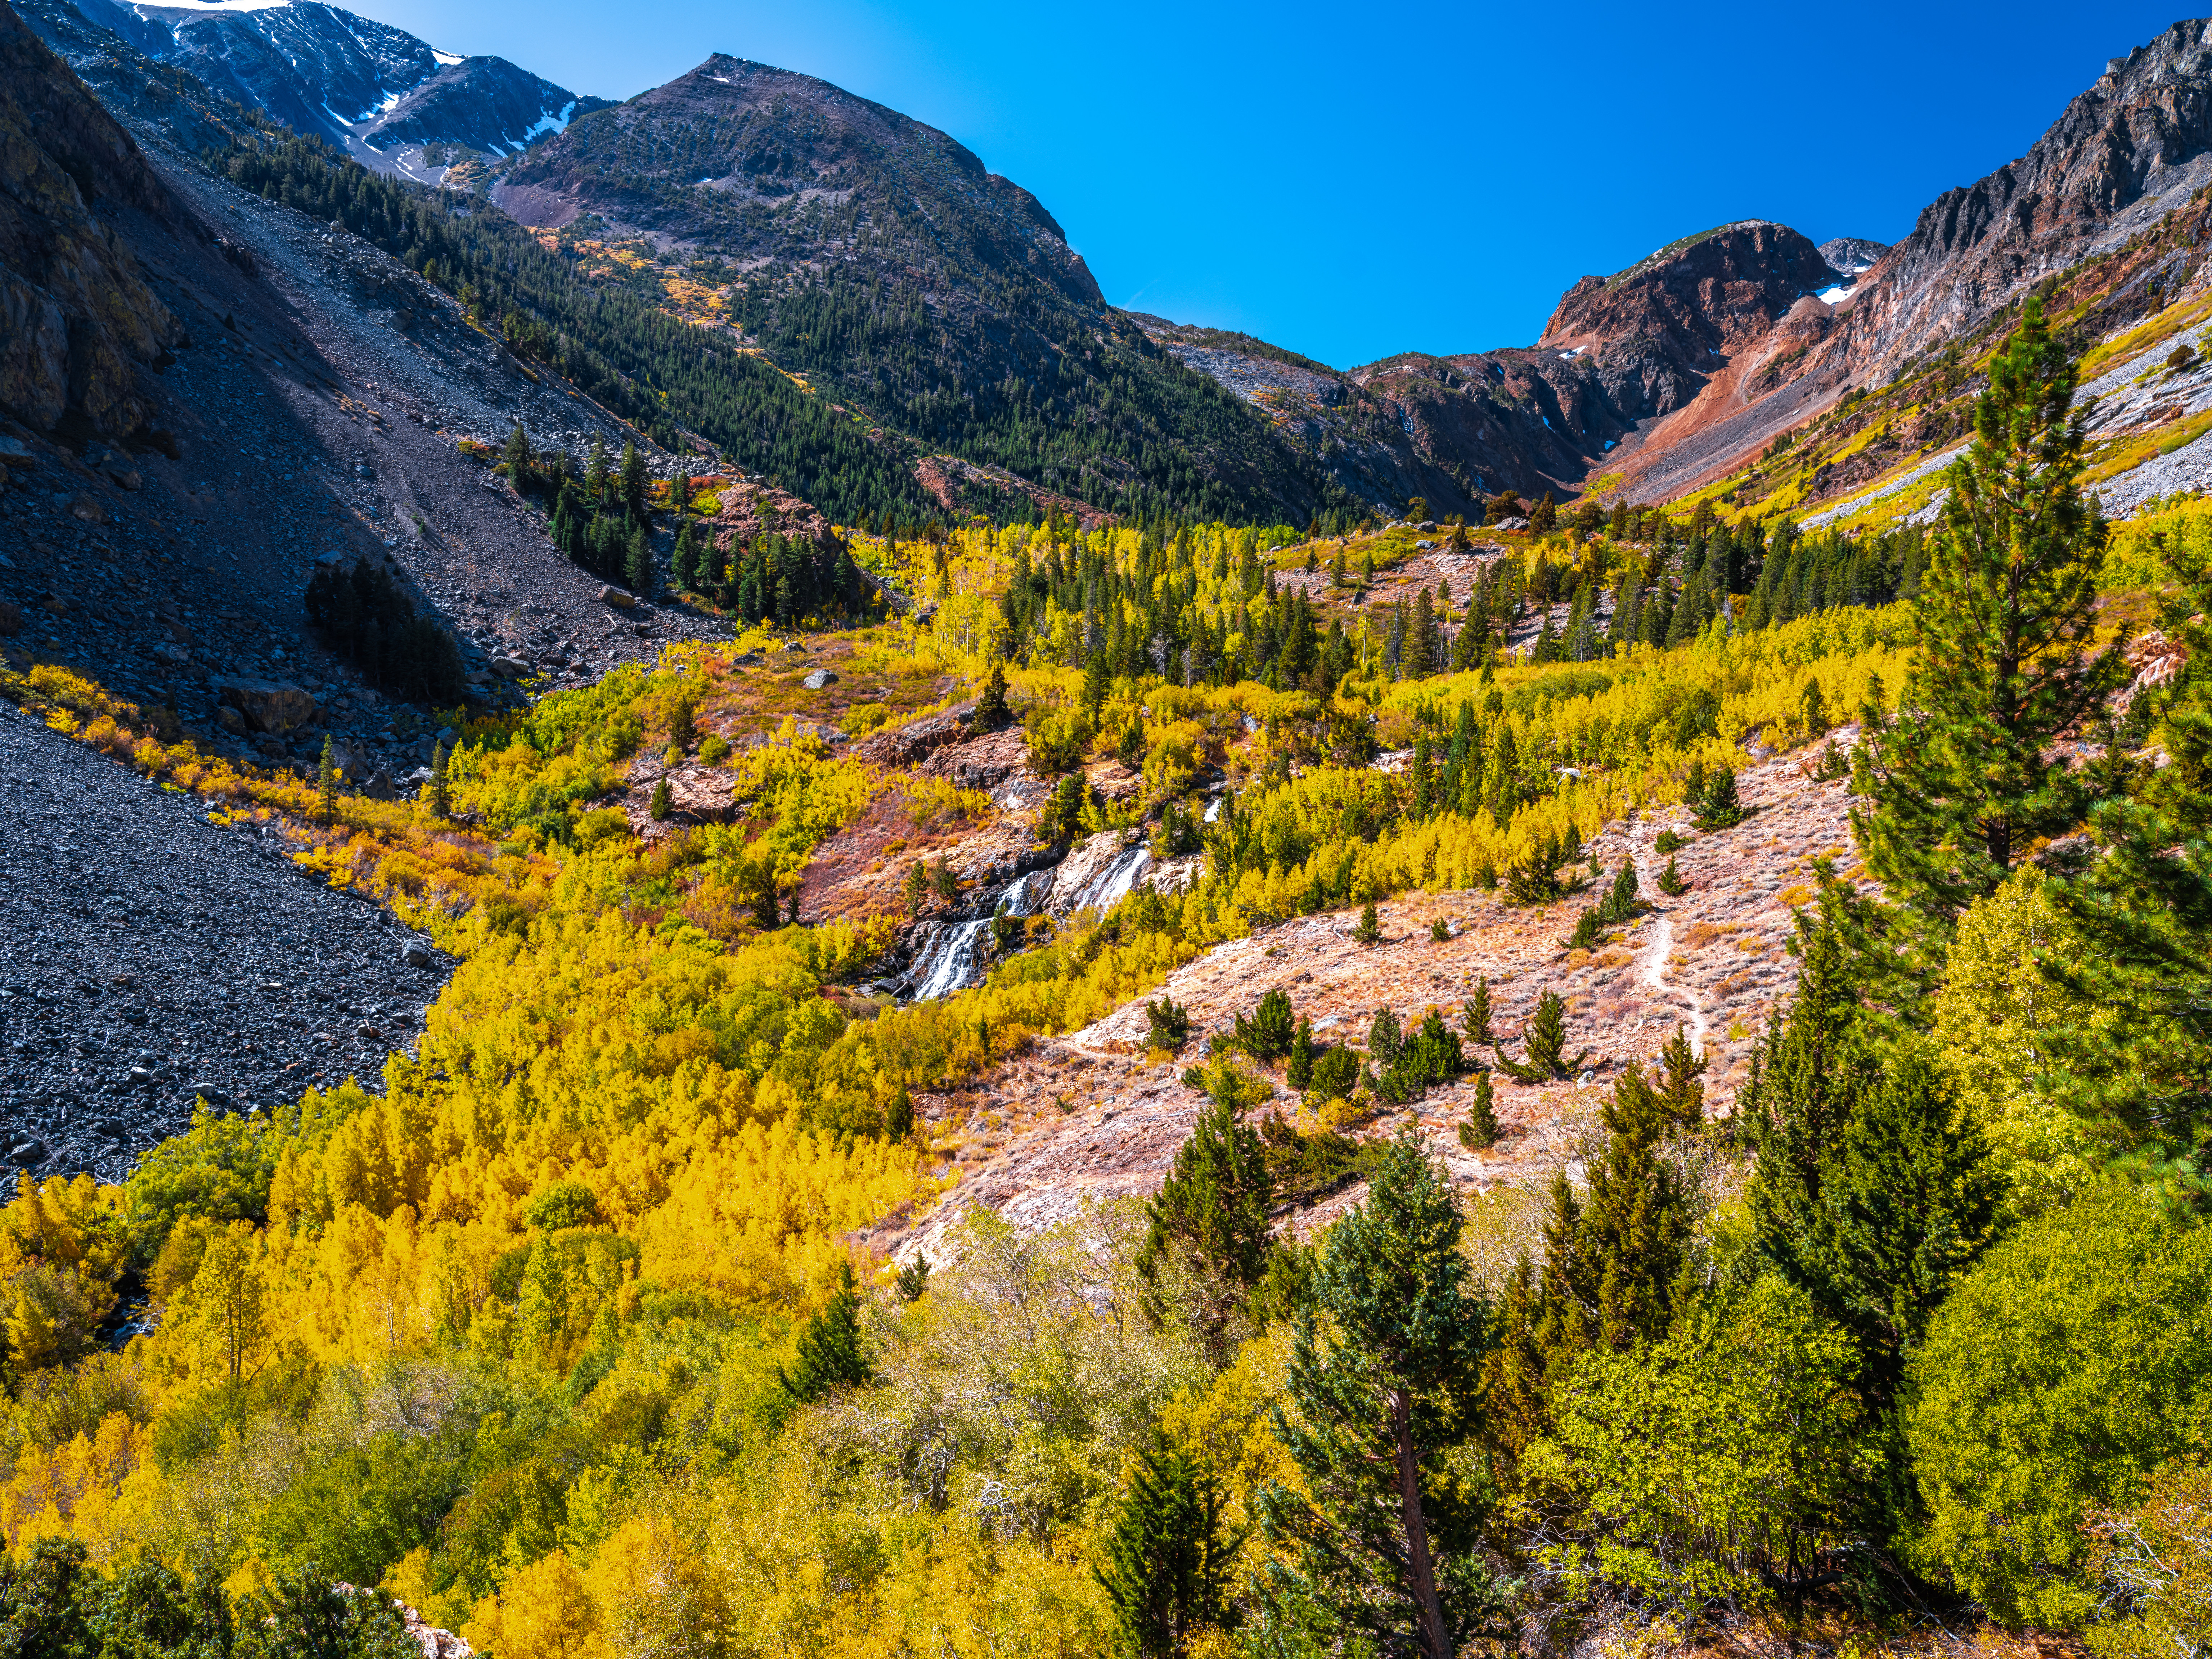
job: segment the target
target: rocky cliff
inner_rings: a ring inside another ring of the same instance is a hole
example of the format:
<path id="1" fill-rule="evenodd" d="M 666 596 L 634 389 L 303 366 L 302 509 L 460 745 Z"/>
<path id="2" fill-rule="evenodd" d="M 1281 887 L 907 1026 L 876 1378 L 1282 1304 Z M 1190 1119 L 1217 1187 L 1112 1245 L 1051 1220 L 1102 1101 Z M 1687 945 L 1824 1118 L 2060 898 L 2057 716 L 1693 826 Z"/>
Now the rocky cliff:
<path id="1" fill-rule="evenodd" d="M 145 438 L 154 403 L 141 372 L 163 362 L 182 330 L 148 286 L 115 222 L 132 215 L 170 218 L 175 206 L 131 139 L 10 9 L 0 3 L 0 410 L 37 431 Z"/>
<path id="2" fill-rule="evenodd" d="M 2212 177 L 2212 20 L 2179 22 L 2149 44 L 2110 63 L 2106 70 L 2023 155 L 1971 185 L 1947 191 L 1922 211 L 1912 233 L 1869 272 L 1832 347 L 1811 367 L 1814 374 L 1858 380 L 1885 379 L 1907 358 L 1978 325 L 2034 283 L 2125 239 L 2187 199 Z"/>
<path id="3" fill-rule="evenodd" d="M 502 156 L 604 100 L 580 98 L 500 58 L 456 58 L 401 29 L 312 0 L 282 0 L 246 8 L 119 4 L 116 0 L 33 0 L 33 25 L 61 51 L 62 14 L 72 12 L 160 63 L 184 67 L 206 88 L 304 134 L 324 137 L 380 172 L 394 171 L 405 146 L 441 142 Z"/>

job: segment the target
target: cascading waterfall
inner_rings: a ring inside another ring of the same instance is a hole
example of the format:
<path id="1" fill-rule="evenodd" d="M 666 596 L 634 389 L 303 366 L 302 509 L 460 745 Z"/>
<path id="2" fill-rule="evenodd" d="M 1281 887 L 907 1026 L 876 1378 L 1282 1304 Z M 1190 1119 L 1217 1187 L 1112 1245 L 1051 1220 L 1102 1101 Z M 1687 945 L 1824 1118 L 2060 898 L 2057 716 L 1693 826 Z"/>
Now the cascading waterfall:
<path id="1" fill-rule="evenodd" d="M 1056 884 L 1051 899 L 1054 913 L 1063 915 L 1088 908 L 1103 914 L 1133 890 L 1153 860 L 1149 848 L 1141 843 L 1127 849 L 1069 891 L 1061 892 Z"/>
<path id="2" fill-rule="evenodd" d="M 915 1001 L 936 1000 L 980 981 L 984 940 L 994 915 L 1022 919 L 1039 913 L 1052 891 L 1054 872 L 1048 868 L 1021 876 L 1002 890 L 982 917 L 957 922 L 933 924 L 918 951 L 908 976 Z"/>
<path id="3" fill-rule="evenodd" d="M 965 987 L 975 975 L 982 936 L 990 924 L 988 916 L 971 921 L 938 925 L 914 965 L 908 978 L 915 985 L 914 1000 L 933 1000 Z"/>

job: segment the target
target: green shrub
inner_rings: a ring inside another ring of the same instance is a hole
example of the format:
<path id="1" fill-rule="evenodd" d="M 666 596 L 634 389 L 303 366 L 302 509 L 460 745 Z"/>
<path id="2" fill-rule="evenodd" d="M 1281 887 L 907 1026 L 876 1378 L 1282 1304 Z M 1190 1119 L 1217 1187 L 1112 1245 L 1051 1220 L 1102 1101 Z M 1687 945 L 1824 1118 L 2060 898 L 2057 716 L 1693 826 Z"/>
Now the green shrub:
<path id="1" fill-rule="evenodd" d="M 2091 1510 L 2132 1504 L 2155 1467 L 2197 1442 L 2212 1404 L 2212 1334 L 2203 1314 L 2212 1297 L 2212 1228 L 2179 1224 L 2150 1193 L 2112 1186 L 2037 1220 L 1989 1254 L 1940 1309 L 1907 1371 L 1905 1431 L 1926 1517 L 1911 1548 L 1923 1570 L 1946 1575 L 2003 1625 L 2070 1627 L 2087 1618 L 2100 1600 L 2085 1571 L 2090 1542 L 2083 1525 Z"/>

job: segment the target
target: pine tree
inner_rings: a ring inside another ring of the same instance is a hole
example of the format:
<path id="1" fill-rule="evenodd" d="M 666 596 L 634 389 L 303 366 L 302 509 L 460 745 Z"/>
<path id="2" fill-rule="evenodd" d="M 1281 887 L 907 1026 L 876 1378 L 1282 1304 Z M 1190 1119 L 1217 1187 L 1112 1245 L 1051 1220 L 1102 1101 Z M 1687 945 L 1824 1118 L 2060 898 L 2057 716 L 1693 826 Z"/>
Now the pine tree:
<path id="1" fill-rule="evenodd" d="M 1310 1018 L 1300 1017 L 1294 1032 L 1286 1065 L 1285 1081 L 1291 1088 L 1302 1091 L 1310 1085 L 1313 1062 L 1323 1050 L 1323 1046 L 1315 1043 Z"/>
<path id="2" fill-rule="evenodd" d="M 871 1380 L 874 1370 L 862 1341 L 860 1326 L 860 1299 L 850 1261 L 840 1261 L 838 1284 L 827 1305 L 802 1328 L 798 1341 L 795 1367 L 788 1373 L 779 1373 L 786 1390 L 801 1404 L 818 1401 L 836 1389 L 863 1385 Z"/>
<path id="3" fill-rule="evenodd" d="M 1786 1271 L 1856 1341 L 1862 1364 L 1861 1392 L 1878 1410 L 1899 1398 L 1905 1364 L 1936 1308 L 1997 1234 L 2002 1186 L 1978 1123 L 1956 1105 L 1940 1063 L 1924 1042 L 1910 1038 L 1889 1054 L 1881 1078 L 1855 1099 L 1817 1208 L 1802 1214 L 1787 1237 L 1772 1238 Z"/>
<path id="4" fill-rule="evenodd" d="M 699 556 L 693 524 L 687 519 L 680 527 L 672 554 L 672 580 L 678 587 L 689 591 L 696 591 L 699 586 Z"/>
<path id="5" fill-rule="evenodd" d="M 1200 1115 L 1158 1193 L 1147 1205 L 1148 1232 L 1135 1264 L 1148 1281 L 1156 1279 L 1171 1249 L 1182 1253 L 1196 1272 L 1194 1319 L 1200 1338 L 1214 1353 L 1222 1350 L 1230 1321 L 1263 1275 L 1273 1240 L 1268 1215 L 1274 1192 L 1258 1134 L 1240 1120 L 1235 1099 L 1218 1094 Z"/>
<path id="6" fill-rule="evenodd" d="M 1656 884 L 1662 894 L 1669 897 L 1679 897 L 1689 890 L 1690 884 L 1679 872 L 1675 859 L 1670 856 L 1666 868 L 1656 879 Z"/>
<path id="7" fill-rule="evenodd" d="M 1382 936 L 1376 903 L 1370 898 L 1364 904 L 1359 921 L 1352 933 L 1353 939 L 1364 945 L 1371 946 L 1379 941 Z"/>
<path id="8" fill-rule="evenodd" d="M 649 478 L 642 459 L 633 442 L 625 444 L 621 459 L 618 477 L 618 489 L 621 501 L 634 521 L 642 522 L 649 502 Z"/>
<path id="9" fill-rule="evenodd" d="M 657 781 L 650 799 L 648 813 L 653 822 L 664 822 L 672 809 L 672 793 L 666 778 L 663 777 Z"/>
<path id="10" fill-rule="evenodd" d="M 1701 830 L 1714 831 L 1732 827 L 1741 822 L 1744 815 L 1740 804 L 1735 775 L 1732 768 L 1723 766 L 1709 777 L 1703 799 L 1698 803 L 1696 812 L 1696 823 Z"/>
<path id="11" fill-rule="evenodd" d="M 2090 1016 L 2052 1032 L 2051 1086 L 2114 1144 L 2164 1150 L 2203 1146 L 2212 1112 L 2212 840 L 2203 830 L 2212 821 L 2212 554 L 2194 534 L 2165 537 L 2159 629 L 2186 653 L 2186 667 L 2166 685 L 2137 687 L 2127 711 L 2127 723 L 2154 733 L 2169 762 L 2109 797 L 2093 816 L 2091 840 L 2102 850 L 2083 867 L 2045 884 L 2071 937 L 2038 964 L 2074 994 Z"/>
<path id="12" fill-rule="evenodd" d="M 1638 876 L 1632 858 L 1625 858 L 1600 908 L 1600 921 L 1608 923 L 1625 921 L 1633 916 L 1640 903 Z"/>
<path id="13" fill-rule="evenodd" d="M 629 591 L 641 597 L 652 597 L 657 586 L 655 566 L 645 528 L 641 525 L 632 530 L 629 537 L 624 565 L 625 583 Z"/>
<path id="14" fill-rule="evenodd" d="M 1386 1006 L 1378 1010 L 1371 1021 L 1367 1038 L 1368 1053 L 1375 1066 L 1386 1069 L 1395 1065 L 1399 1056 L 1402 1041 L 1402 1030 L 1394 1011 Z"/>
<path id="15" fill-rule="evenodd" d="M 1219 1482 L 1187 1452 L 1162 1438 L 1143 1447 L 1103 1547 L 1104 1564 L 1092 1569 L 1113 1609 L 1127 1651 L 1140 1659 L 1176 1659 L 1199 1632 L 1223 1623 L 1228 1569 L 1244 1540 L 1224 1537 L 1225 1495 Z"/>
<path id="16" fill-rule="evenodd" d="M 1575 1074 L 1589 1057 L 1586 1049 L 1570 1062 L 1564 1055 L 1566 1039 L 1564 999 L 1548 988 L 1540 994 L 1538 1006 L 1524 1033 L 1526 1063 L 1516 1065 L 1506 1060 L 1502 1050 L 1497 1052 L 1499 1066 L 1517 1081 L 1531 1085 L 1549 1082 Z"/>
<path id="17" fill-rule="evenodd" d="M 434 745 L 430 770 L 431 775 L 425 790 L 431 811 L 437 818 L 443 819 L 451 816 L 448 787 L 448 755 L 441 741 Z"/>
<path id="18" fill-rule="evenodd" d="M 2077 368 L 2051 334 L 2038 297 L 2028 298 L 2018 329 L 1990 363 L 1988 389 L 1975 404 L 1973 445 L 1944 475 L 1950 491 L 1912 609 L 1918 649 L 1893 723 L 1869 724 L 1860 750 L 1853 830 L 1869 873 L 1883 890 L 1881 908 L 1830 906 L 1859 950 L 1923 982 L 1938 970 L 1960 915 L 1973 900 L 1993 893 L 2039 838 L 2065 834 L 2085 816 L 2087 779 L 2059 754 L 2056 740 L 2098 708 L 2117 679 L 2118 643 L 2093 654 L 2106 527 L 2080 489 L 2088 410 L 2074 406 Z"/>
<path id="19" fill-rule="evenodd" d="M 1486 1069 L 1476 1073 L 1475 1098 L 1467 1120 L 1459 1126 L 1457 1134 L 1461 1146 L 1472 1150 L 1484 1150 L 1494 1145 L 1500 1134 L 1500 1127 L 1496 1117 L 1493 1089 L 1489 1071 Z"/>
<path id="20" fill-rule="evenodd" d="M 918 916 L 927 897 L 930 885 L 928 873 L 922 861 L 917 860 L 911 866 L 904 884 L 904 894 L 908 916 Z"/>
<path id="21" fill-rule="evenodd" d="M 1365 1637 L 1382 1650 L 1449 1659 L 1480 1634 L 1488 1589 L 1474 1556 L 1480 1518 L 1472 1486 L 1456 1474 L 1452 1456 L 1478 1430 L 1480 1346 L 1491 1322 L 1458 1249 L 1462 1223 L 1447 1184 L 1410 1134 L 1394 1141 L 1370 1179 L 1369 1197 L 1327 1234 L 1313 1276 L 1310 1304 L 1297 1323 L 1285 1381 L 1285 1405 L 1272 1408 L 1274 1432 L 1303 1477 L 1303 1492 L 1270 1485 L 1256 1502 L 1267 1536 L 1285 1550 L 1294 1589 L 1328 1611 L 1345 1632 Z"/>
<path id="22" fill-rule="evenodd" d="M 691 489 L 691 480 L 686 471 L 681 465 L 670 481 L 668 488 L 668 508 L 671 512 L 679 514 L 686 512 L 690 505 Z"/>
<path id="23" fill-rule="evenodd" d="M 506 445 L 502 459 L 514 486 L 519 492 L 526 486 L 532 459 L 532 452 L 522 424 L 517 420 L 513 428 Z"/>
<path id="24" fill-rule="evenodd" d="M 1492 1029 L 1492 1010 L 1490 981 L 1485 977 L 1479 977 L 1475 991 L 1465 1008 L 1463 1025 L 1468 1037 L 1473 1042 L 1488 1044 L 1494 1042 Z"/>
<path id="25" fill-rule="evenodd" d="M 1688 1253 L 1693 1219 L 1678 1172 L 1660 1153 L 1666 1138 L 1679 1127 L 1663 1097 L 1650 1087 L 1639 1066 L 1630 1064 L 1601 1110 L 1607 1139 L 1602 1152 L 1589 1164 L 1587 1203 L 1581 1221 L 1578 1248 L 1593 1268 L 1597 1283 L 1596 1338 L 1607 1347 L 1625 1349 L 1662 1335 L 1675 1310 L 1679 1279 Z"/>
<path id="26" fill-rule="evenodd" d="M 334 823 L 337 815 L 337 772 L 333 757 L 333 738 L 326 735 L 320 756 L 317 782 L 321 823 L 327 827 Z"/>
<path id="27" fill-rule="evenodd" d="M 1002 662 L 994 659 L 991 672 L 976 707 L 974 723 L 977 730 L 988 732 L 1000 729 L 1012 722 L 1012 714 L 1007 697 L 1007 684 Z"/>
<path id="28" fill-rule="evenodd" d="M 606 490 L 608 471 L 605 445 L 602 440 L 595 437 L 588 456 L 584 483 L 584 495 L 595 511 L 603 503 Z"/>

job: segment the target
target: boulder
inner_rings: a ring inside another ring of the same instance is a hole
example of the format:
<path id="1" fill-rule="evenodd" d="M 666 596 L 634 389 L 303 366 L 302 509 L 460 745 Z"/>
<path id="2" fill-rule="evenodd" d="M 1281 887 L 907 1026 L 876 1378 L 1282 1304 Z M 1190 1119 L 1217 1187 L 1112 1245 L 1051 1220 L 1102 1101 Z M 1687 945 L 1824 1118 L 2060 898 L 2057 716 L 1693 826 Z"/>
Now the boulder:
<path id="1" fill-rule="evenodd" d="M 827 668 L 817 668 L 805 676 L 801 682 L 802 686 L 806 690 L 818 690 L 837 683 L 839 676 Z"/>
<path id="2" fill-rule="evenodd" d="M 314 696 L 295 684 L 252 678 L 227 678 L 216 682 L 220 703 L 240 712 L 248 727 L 258 732 L 287 732 L 313 719 L 319 710 Z"/>
<path id="3" fill-rule="evenodd" d="M 509 655 L 500 655 L 490 658 L 489 665 L 491 672 L 505 678 L 516 679 L 528 677 L 532 672 L 531 665 L 526 659 Z"/>
<path id="4" fill-rule="evenodd" d="M 237 708 L 224 704 L 216 710 L 216 720 L 222 729 L 234 736 L 245 736 L 246 730 L 245 718 Z"/>
<path id="5" fill-rule="evenodd" d="M 410 939 L 402 945 L 400 951 L 401 960 L 408 966 L 416 968 L 427 968 L 432 965 L 433 956 L 429 945 L 418 939 Z"/>
<path id="6" fill-rule="evenodd" d="M 598 596 L 600 602 L 617 609 L 629 610 L 634 608 L 637 603 L 636 597 L 624 590 L 606 585 L 599 590 Z"/>

